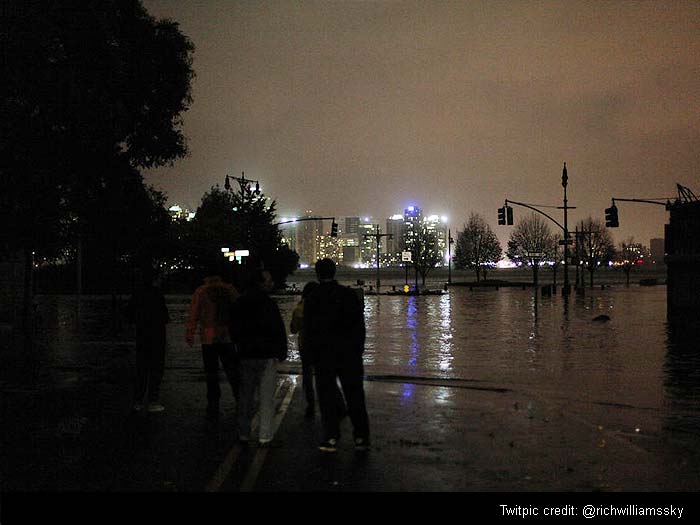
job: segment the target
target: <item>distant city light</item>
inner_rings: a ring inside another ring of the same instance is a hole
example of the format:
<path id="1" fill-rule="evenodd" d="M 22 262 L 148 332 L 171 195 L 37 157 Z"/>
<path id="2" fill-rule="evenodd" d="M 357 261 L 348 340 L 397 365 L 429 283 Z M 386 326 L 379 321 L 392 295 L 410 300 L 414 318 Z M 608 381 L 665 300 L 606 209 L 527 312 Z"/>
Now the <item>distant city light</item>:
<path id="1" fill-rule="evenodd" d="M 515 262 L 503 259 L 496 263 L 496 267 L 499 268 L 515 268 L 518 266 Z"/>
<path id="2" fill-rule="evenodd" d="M 224 253 L 228 252 L 231 250 L 227 247 L 223 248 L 221 248 L 221 252 Z"/>
<path id="3" fill-rule="evenodd" d="M 413 206 L 409 206 L 408 209 L 408 211 L 413 212 L 415 211 L 415 207 Z"/>
<path id="4" fill-rule="evenodd" d="M 441 220 L 443 223 L 447 223 L 448 222 L 448 218 L 447 216 L 443 216 L 442 215 Z"/>
<path id="5" fill-rule="evenodd" d="M 390 216 L 390 220 L 401 220 L 405 217 L 404 216 L 400 214 L 396 214 L 391 217 Z"/>
<path id="6" fill-rule="evenodd" d="M 174 205 L 169 208 L 169 211 L 178 212 L 178 213 L 182 211 L 182 209 L 181 207 L 177 205 Z"/>
<path id="7" fill-rule="evenodd" d="M 309 268 L 309 265 L 307 264 L 300 264 L 299 267 L 301 269 L 305 269 Z"/>

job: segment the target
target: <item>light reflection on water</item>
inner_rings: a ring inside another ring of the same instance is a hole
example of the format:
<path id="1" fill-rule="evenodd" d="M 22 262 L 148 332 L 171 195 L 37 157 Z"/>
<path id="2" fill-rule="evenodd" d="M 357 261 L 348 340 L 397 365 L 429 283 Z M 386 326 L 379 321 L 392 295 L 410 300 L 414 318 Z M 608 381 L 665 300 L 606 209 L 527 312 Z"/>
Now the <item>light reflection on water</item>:
<path id="1" fill-rule="evenodd" d="M 367 328 L 365 363 L 368 374 L 458 379 L 481 381 L 508 388 L 526 388 L 549 396 L 628 404 L 645 407 L 662 407 L 669 393 L 668 385 L 677 382 L 673 376 L 677 367 L 668 366 L 665 288 L 616 288 L 590 291 L 584 296 L 570 296 L 567 312 L 562 297 L 540 298 L 536 306 L 531 291 L 514 288 L 470 290 L 456 287 L 443 296 L 369 296 L 365 297 L 365 313 Z M 683 362 L 697 371 L 700 359 L 698 354 L 688 352 Z M 280 306 L 288 319 L 294 302 L 283 298 Z M 591 321 L 600 314 L 609 315 L 612 321 L 605 323 Z"/>
<path id="2" fill-rule="evenodd" d="M 443 296 L 365 296 L 365 313 L 367 332 L 365 367 L 367 375 L 388 375 L 481 381 L 494 386 L 537 393 L 551 399 L 572 399 L 589 402 L 626 404 L 652 410 L 674 407 L 689 417 L 678 416 L 684 426 L 696 425 L 700 403 L 700 357 L 695 338 L 668 332 L 666 324 L 666 287 L 623 287 L 589 291 L 584 297 L 570 296 L 567 309 L 561 296 L 540 298 L 536 306 L 531 291 L 518 288 L 474 289 L 454 287 Z M 105 352 L 116 353 L 108 344 L 98 345 L 100 341 L 123 345 L 130 341 L 129 331 L 124 327 L 116 333 L 108 330 L 111 302 L 104 298 L 84 298 L 78 315 L 75 298 L 42 297 L 40 308 L 52 345 L 63 350 L 57 360 L 63 362 L 100 362 Z M 200 352 L 184 344 L 184 326 L 189 296 L 168 296 L 168 304 L 173 321 L 168 328 L 169 340 L 168 367 L 201 367 Z M 282 296 L 277 299 L 287 326 L 299 296 Z M 290 335 L 290 362 L 299 361 L 295 336 Z M 401 397 L 408 400 L 414 395 L 414 385 L 403 383 Z M 592 322 L 600 314 L 610 315 L 611 321 L 606 323 Z"/>

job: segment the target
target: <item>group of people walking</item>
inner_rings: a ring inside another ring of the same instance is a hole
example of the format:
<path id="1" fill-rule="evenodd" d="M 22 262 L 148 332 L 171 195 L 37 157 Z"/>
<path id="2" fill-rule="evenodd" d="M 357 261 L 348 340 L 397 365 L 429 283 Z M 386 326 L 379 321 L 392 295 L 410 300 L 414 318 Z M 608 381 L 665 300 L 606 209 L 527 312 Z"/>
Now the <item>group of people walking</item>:
<path id="1" fill-rule="evenodd" d="M 207 417 L 214 419 L 219 417 L 220 407 L 219 362 L 223 369 L 236 401 L 237 427 L 241 444 L 246 446 L 251 438 L 252 420 L 257 411 L 259 419 L 258 441 L 263 446 L 274 438 L 274 398 L 277 364 L 288 356 L 286 327 L 278 306 L 269 293 L 275 288 L 270 271 L 257 270 L 238 289 L 222 278 L 221 267 L 209 269 L 202 285 L 194 291 L 187 320 L 185 340 L 190 347 L 194 346 L 195 334 L 199 332 L 207 389 Z M 352 289 L 341 285 L 335 280 L 335 263 L 328 258 L 316 262 L 317 282 L 308 283 L 303 289 L 302 296 L 292 315 L 290 330 L 298 335 L 298 344 L 302 365 L 302 375 L 307 417 L 314 417 L 317 396 L 321 415 L 323 434 L 319 450 L 335 453 L 340 435 L 340 422 L 348 415 L 353 427 L 354 447 L 361 452 L 369 448 L 369 423 L 365 402 L 362 355 L 364 350 L 365 328 L 362 301 Z M 143 286 L 130 299 L 129 312 L 136 325 L 137 377 L 133 410 L 164 411 L 158 399 L 163 370 L 165 343 L 165 325 L 169 319 L 162 294 L 145 275 Z"/>

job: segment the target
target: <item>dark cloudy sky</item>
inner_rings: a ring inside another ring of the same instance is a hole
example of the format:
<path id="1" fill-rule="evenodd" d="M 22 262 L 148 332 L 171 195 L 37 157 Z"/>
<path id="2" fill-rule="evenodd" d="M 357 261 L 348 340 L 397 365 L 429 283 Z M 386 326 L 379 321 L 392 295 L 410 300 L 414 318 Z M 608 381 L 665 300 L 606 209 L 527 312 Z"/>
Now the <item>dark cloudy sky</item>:
<path id="1" fill-rule="evenodd" d="M 167 192 L 171 202 L 196 207 L 203 193 L 230 173 L 260 179 L 264 192 L 277 200 L 280 215 L 308 209 L 323 215 L 369 215 L 382 220 L 414 202 L 427 212 L 448 216 L 454 232 L 473 211 L 485 215 L 505 245 L 510 229 L 496 226 L 496 211 L 505 198 L 537 204 L 561 205 L 561 167 L 565 160 L 569 170 L 570 223 L 589 215 L 602 220 L 612 197 L 663 197 L 676 195 L 676 181 L 700 193 L 700 1 L 418 1 L 323 1 L 143 0 L 152 15 L 174 19 L 195 44 L 193 104 L 184 121 L 191 154 L 171 167 L 146 174 L 148 180 Z M 662 237 L 667 215 L 662 207 L 620 203 L 620 228 L 613 232 L 617 242 L 631 235 L 648 245 L 650 237 Z"/>

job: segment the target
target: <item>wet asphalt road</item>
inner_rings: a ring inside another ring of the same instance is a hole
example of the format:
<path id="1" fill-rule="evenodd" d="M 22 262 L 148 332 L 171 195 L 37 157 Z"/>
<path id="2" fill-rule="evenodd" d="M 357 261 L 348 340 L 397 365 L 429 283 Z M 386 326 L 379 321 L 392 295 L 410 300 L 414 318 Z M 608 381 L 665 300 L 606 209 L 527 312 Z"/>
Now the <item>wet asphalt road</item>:
<path id="1" fill-rule="evenodd" d="M 276 398 L 278 431 L 271 446 L 241 449 L 236 440 L 235 404 L 222 376 L 222 416 L 216 424 L 204 419 L 205 387 L 203 371 L 198 368 L 167 368 L 161 396 L 166 412 L 134 414 L 130 411 L 131 370 L 127 359 L 114 359 L 109 367 L 40 370 L 25 359 L 12 372 L 5 368 L 0 386 L 2 425 L 2 491 L 181 492 L 296 491 L 370 492 L 387 491 L 585 491 L 697 491 L 700 487 L 700 461 L 696 435 L 655 434 L 638 427 L 639 417 L 630 407 L 552 399 L 490 383 L 368 375 L 365 385 L 372 432 L 372 450 L 363 455 L 352 450 L 350 422 L 345 419 L 338 453 L 325 455 L 316 449 L 320 434 L 320 418 L 305 419 L 299 371 L 295 362 L 281 365 Z M 127 343 L 120 351 L 132 352 Z"/>

